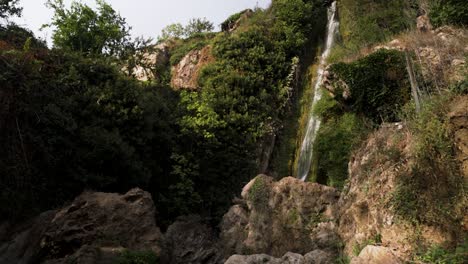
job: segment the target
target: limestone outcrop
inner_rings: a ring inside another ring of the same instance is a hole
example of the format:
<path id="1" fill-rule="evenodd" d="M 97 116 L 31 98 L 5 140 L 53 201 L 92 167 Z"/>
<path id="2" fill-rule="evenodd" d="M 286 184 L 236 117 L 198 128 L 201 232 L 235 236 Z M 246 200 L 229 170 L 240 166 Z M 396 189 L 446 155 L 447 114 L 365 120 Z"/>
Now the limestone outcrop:
<path id="1" fill-rule="evenodd" d="M 178 64 L 172 68 L 172 74 L 171 85 L 175 90 L 182 89 L 195 90 L 199 88 L 198 83 L 198 78 L 202 68 L 206 65 L 214 60 L 213 56 L 211 54 L 211 46 L 207 46 L 200 50 L 193 50 L 186 54 Z"/>
<path id="2" fill-rule="evenodd" d="M 117 258 L 123 250 L 151 251 L 156 255 L 161 255 L 164 244 L 162 234 L 156 224 L 155 219 L 155 208 L 150 194 L 139 189 L 133 189 L 123 195 L 111 193 L 86 192 L 77 197 L 71 204 L 57 211 L 51 211 L 42 214 L 16 232 L 10 234 L 11 239 L 0 245 L 0 263 L 65 263 L 72 260 L 76 263 L 108 263 Z"/>
<path id="3" fill-rule="evenodd" d="M 339 244 L 339 238 L 335 231 L 336 227 L 334 223 L 334 207 L 340 194 L 336 189 L 314 183 L 305 183 L 298 179 L 291 177 L 284 178 L 276 183 L 272 178 L 264 175 L 259 175 L 245 186 L 242 192 L 243 200 L 234 205 L 223 218 L 221 225 L 221 240 L 227 254 L 248 254 L 265 253 L 277 257 L 283 256 L 288 251 L 303 254 L 318 249 L 334 251 Z"/>

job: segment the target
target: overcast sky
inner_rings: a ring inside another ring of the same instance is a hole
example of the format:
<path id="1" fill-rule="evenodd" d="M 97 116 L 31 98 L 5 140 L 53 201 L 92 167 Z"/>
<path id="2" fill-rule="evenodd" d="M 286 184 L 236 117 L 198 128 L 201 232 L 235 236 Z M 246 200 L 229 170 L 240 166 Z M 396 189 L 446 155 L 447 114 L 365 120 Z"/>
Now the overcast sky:
<path id="1" fill-rule="evenodd" d="M 156 39 L 164 27 L 170 24 L 179 22 L 184 24 L 191 18 L 205 17 L 217 26 L 230 15 L 247 8 L 253 8 L 257 6 L 262 8 L 266 8 L 272 0 L 107 0 L 108 3 L 124 17 L 129 25 L 132 26 L 132 35 L 150 37 Z M 34 32 L 37 37 L 50 41 L 51 33 L 51 29 L 38 30 L 42 25 L 49 22 L 52 16 L 52 11 L 45 7 L 46 0 L 20 0 L 20 5 L 24 8 L 22 17 L 18 19 L 12 19 L 17 23 L 30 29 Z M 81 0 L 81 2 L 94 6 L 95 0 Z M 68 5 L 73 0 L 63 0 Z"/>

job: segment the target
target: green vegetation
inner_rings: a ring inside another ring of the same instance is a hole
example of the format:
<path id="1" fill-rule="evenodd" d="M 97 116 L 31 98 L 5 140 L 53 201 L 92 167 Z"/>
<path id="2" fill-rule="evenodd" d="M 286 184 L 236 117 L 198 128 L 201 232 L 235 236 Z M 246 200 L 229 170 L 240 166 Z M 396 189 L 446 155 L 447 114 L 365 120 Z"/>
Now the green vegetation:
<path id="1" fill-rule="evenodd" d="M 268 186 L 266 185 L 265 180 L 263 177 L 257 177 L 254 182 L 248 193 L 248 200 L 250 200 L 255 208 L 264 210 L 268 208 L 269 192 Z M 297 211 L 296 214 L 297 216 Z M 298 218 L 293 218 L 296 219 Z"/>
<path id="2" fill-rule="evenodd" d="M 398 120 L 397 114 L 399 110 L 410 98 L 410 87 L 408 83 L 406 71 L 401 70 L 405 65 L 404 56 L 401 52 L 388 50 L 380 50 L 365 57 L 350 63 L 338 63 L 331 66 L 330 71 L 336 79 L 333 80 L 334 97 L 330 96 L 328 91 L 324 91 L 323 97 L 316 105 L 314 110 L 315 114 L 321 117 L 323 122 L 316 138 L 314 149 L 316 159 L 311 180 L 337 187 L 343 187 L 347 176 L 347 166 L 352 150 L 361 142 L 371 127 L 375 126 L 383 122 L 392 122 Z M 350 97 L 343 96 L 350 93 Z"/>
<path id="3" fill-rule="evenodd" d="M 127 251 L 122 252 L 115 264 L 155 264 L 159 263 L 159 260 L 157 256 L 154 252 L 150 251 L 131 251 L 125 250 Z"/>
<path id="4" fill-rule="evenodd" d="M 55 27 L 53 36 L 53 40 L 55 47 L 67 50 L 81 52 L 92 55 L 97 55 L 104 54 L 114 56 L 120 56 L 124 51 L 126 45 L 129 41 L 130 29 L 123 18 L 108 4 L 103 0 L 96 0 L 97 6 L 97 12 L 85 4 L 78 2 L 73 2 L 70 9 L 66 9 L 63 0 L 49 0 L 46 5 L 54 11 L 54 16 L 51 23 L 44 26 Z"/>
<path id="5" fill-rule="evenodd" d="M 61 0 L 48 2 L 55 14 L 50 25 L 57 27 L 53 37 L 55 47 L 51 51 L 28 31 L 12 25 L 0 27 L 0 58 L 1 100 L 0 140 L 3 150 L 0 154 L 0 174 L 9 176 L 0 178 L 0 217 L 8 219 L 18 219 L 61 205 L 86 189 L 113 192 L 123 192 L 137 186 L 151 192 L 158 211 L 158 221 L 163 227 L 179 215 L 197 213 L 218 218 L 223 214 L 245 182 L 258 172 L 259 146 L 270 133 L 280 134 L 281 125 L 291 112 L 290 105 L 294 96 L 290 73 L 298 65 L 297 57 L 303 54 L 307 43 L 316 42 L 320 36 L 313 33 L 322 31 L 325 8 L 319 0 L 275 0 L 269 10 L 257 9 L 238 31 L 231 33 L 207 33 L 212 27 L 203 20 L 194 20 L 190 25 L 190 38 L 173 40 L 171 64 L 176 64 L 188 51 L 211 45 L 214 61 L 201 70 L 199 83 L 202 88 L 198 92 L 174 91 L 169 87 L 169 66 L 161 71 L 163 76 L 144 83 L 132 79 L 130 68 L 149 44 L 143 41 L 134 44 L 129 38 L 129 28 L 121 17 L 104 1 L 98 1 L 98 9 L 94 10 L 82 3 L 74 3 L 67 10 Z"/>
<path id="6" fill-rule="evenodd" d="M 434 245 L 423 252 L 419 254 L 415 257 L 417 261 L 422 261 L 429 264 L 461 264 L 465 263 L 468 256 L 468 243 L 466 242 L 456 247 L 454 250 L 448 250 L 445 248 L 438 245 Z"/>
<path id="7" fill-rule="evenodd" d="M 448 111 L 450 103 L 454 95 L 446 91 L 443 95 L 434 95 L 426 99 L 420 113 L 416 113 L 413 105 L 409 105 L 405 109 L 403 117 L 407 123 L 411 132 L 416 139 L 412 151 L 416 159 L 407 175 L 401 175 L 398 179 L 397 185 L 392 200 L 395 213 L 404 220 L 414 224 L 422 223 L 444 227 L 448 229 L 458 223 L 463 216 L 459 212 L 459 206 L 463 206 L 464 201 L 463 180 L 454 156 L 452 138 L 450 133 Z"/>
<path id="8" fill-rule="evenodd" d="M 468 6 L 465 0 L 430 0 L 430 12 L 429 14 L 432 24 L 437 27 L 447 24 L 451 24 L 461 26 L 468 25 Z"/>
<path id="9" fill-rule="evenodd" d="M 361 49 L 386 40 L 398 33 L 410 28 L 413 25 L 416 18 L 416 13 L 418 8 L 417 1 L 397 0 L 388 1 L 376 0 L 342 0 L 337 2 L 338 6 L 340 21 L 340 31 L 341 39 L 334 48 L 330 56 L 329 61 L 336 62 L 343 58 L 353 55 L 358 54 Z"/>
<path id="10" fill-rule="evenodd" d="M 184 26 L 179 23 L 175 23 L 167 26 L 162 30 L 162 34 L 160 38 L 160 41 L 171 39 L 192 38 L 190 37 L 201 36 L 212 31 L 214 28 L 213 24 L 205 18 L 193 18 L 189 20 L 188 25 Z"/>

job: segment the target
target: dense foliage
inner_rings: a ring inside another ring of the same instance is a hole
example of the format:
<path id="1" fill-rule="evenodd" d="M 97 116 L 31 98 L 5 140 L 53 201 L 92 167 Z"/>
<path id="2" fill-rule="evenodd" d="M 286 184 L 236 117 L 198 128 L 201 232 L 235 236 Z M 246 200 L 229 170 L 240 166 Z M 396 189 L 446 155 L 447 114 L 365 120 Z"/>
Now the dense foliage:
<path id="1" fill-rule="evenodd" d="M 431 22 L 436 26 L 441 26 L 445 24 L 450 24 L 462 26 L 464 25 L 468 25 L 468 4 L 463 0 L 431 0 L 431 7 L 430 14 Z"/>
<path id="2" fill-rule="evenodd" d="M 12 15 L 20 16 L 21 14 L 22 8 L 20 7 L 18 7 L 18 1 L 20 0 L 0 0 L 0 18 L 5 18 Z"/>
<path id="3" fill-rule="evenodd" d="M 176 92 L 169 88 L 169 79 L 165 77 L 154 82 L 142 83 L 125 76 L 121 70 L 120 51 L 128 49 L 128 27 L 120 16 L 105 2 L 99 0 L 97 12 L 82 3 L 73 3 L 70 9 L 65 9 L 62 0 L 48 2 L 56 12 L 51 24 L 57 27 L 54 36 L 55 49 L 50 50 L 27 31 L 15 26 L 1 27 L 0 76 L 2 81 L 1 94 L 0 144 L 5 147 L 0 157 L 0 182 L 2 190 L 0 216 L 8 218 L 19 217 L 57 206 L 75 196 L 84 189 L 108 191 L 125 191 L 138 185 L 152 193 L 162 226 L 180 214 L 199 213 L 219 217 L 243 184 L 258 172 L 259 161 L 266 136 L 278 132 L 288 107 L 292 90 L 290 76 L 291 68 L 298 63 L 296 56 L 302 54 L 307 43 L 320 37 L 317 33 L 323 25 L 325 8 L 320 1 L 291 1 L 275 0 L 269 10 L 256 10 L 250 20 L 234 33 L 206 33 L 213 28 L 203 20 L 192 21 L 189 40 L 175 40 L 171 61 L 174 65 L 190 50 L 210 45 L 215 60 L 201 71 L 199 83 L 202 88 L 197 92 L 182 91 Z"/>
<path id="4" fill-rule="evenodd" d="M 50 0 L 46 3 L 54 12 L 54 16 L 51 23 L 45 26 L 54 26 L 54 31 L 53 38 L 54 46 L 58 48 L 81 52 L 93 55 L 97 55 L 104 54 L 116 56 L 121 55 L 126 45 L 129 41 L 130 29 L 123 18 L 108 4 L 103 0 L 96 0 L 98 10 L 94 10 L 87 5 L 79 2 L 72 2 L 71 7 L 67 9 L 62 0 Z"/>
<path id="5" fill-rule="evenodd" d="M 362 140 L 369 128 L 383 122 L 393 122 L 398 120 L 398 114 L 402 106 L 410 100 L 410 88 L 407 78 L 407 73 L 404 69 L 405 65 L 404 55 L 398 51 L 382 49 L 365 57 L 350 63 L 341 63 L 333 64 L 329 70 L 337 79 L 333 81 L 334 93 L 333 98 L 326 92 L 313 111 L 318 115 L 322 117 L 323 123 L 318 133 L 314 147 L 316 159 L 312 172 L 312 180 L 338 187 L 342 187 L 347 177 L 347 167 L 351 152 Z M 343 98 L 344 93 L 350 94 L 350 98 Z"/>

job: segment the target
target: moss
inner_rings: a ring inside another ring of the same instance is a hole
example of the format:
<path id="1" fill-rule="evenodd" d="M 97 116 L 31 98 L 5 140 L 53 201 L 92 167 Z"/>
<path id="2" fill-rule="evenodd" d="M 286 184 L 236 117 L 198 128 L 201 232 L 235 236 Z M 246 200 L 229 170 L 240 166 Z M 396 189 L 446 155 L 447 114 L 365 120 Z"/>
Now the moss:
<path id="1" fill-rule="evenodd" d="M 264 178 L 262 177 L 257 177 L 254 182 L 252 186 L 249 190 L 247 199 L 252 202 L 253 206 L 257 209 L 263 210 L 268 208 L 269 192 L 269 190 Z"/>

